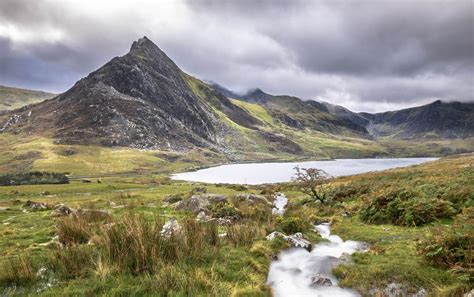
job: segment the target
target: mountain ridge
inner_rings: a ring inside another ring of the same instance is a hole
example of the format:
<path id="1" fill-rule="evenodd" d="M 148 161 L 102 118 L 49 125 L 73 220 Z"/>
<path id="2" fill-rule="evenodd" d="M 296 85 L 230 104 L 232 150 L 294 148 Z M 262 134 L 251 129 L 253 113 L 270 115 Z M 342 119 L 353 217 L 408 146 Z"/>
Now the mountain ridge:
<path id="1" fill-rule="evenodd" d="M 206 83 L 184 72 L 157 46 L 146 36 L 132 43 L 129 52 L 122 56 L 116 57 L 78 81 L 67 91 L 51 99 L 14 110 L 0 112 L 0 133 L 10 133 L 47 136 L 59 144 L 90 144 L 106 146 L 118 146 L 145 149 L 168 149 L 176 151 L 187 151 L 194 148 L 203 148 L 230 156 L 253 153 L 265 154 L 316 155 L 321 154 L 321 148 L 337 152 L 336 156 L 343 156 L 347 150 L 363 151 L 367 155 L 375 154 L 381 150 L 380 145 L 373 142 L 374 138 L 391 138 L 391 132 L 377 134 L 386 121 L 390 123 L 390 129 L 399 131 L 393 138 L 410 138 L 398 130 L 413 129 L 409 124 L 398 128 L 392 120 L 403 116 L 392 117 L 375 114 L 355 113 L 341 106 L 283 95 L 271 95 L 257 88 L 244 95 L 240 95 L 214 83 Z M 472 128 L 470 123 L 462 137 L 472 137 Z M 454 135 L 439 132 L 439 137 L 450 137 Z M 427 127 L 419 133 L 430 133 Z M 472 109 L 464 110 L 461 118 Z"/>

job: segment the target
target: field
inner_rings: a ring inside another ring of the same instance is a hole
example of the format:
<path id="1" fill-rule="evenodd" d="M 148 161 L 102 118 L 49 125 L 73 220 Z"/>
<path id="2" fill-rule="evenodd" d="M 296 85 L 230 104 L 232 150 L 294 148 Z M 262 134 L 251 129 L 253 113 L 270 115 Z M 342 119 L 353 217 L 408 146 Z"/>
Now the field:
<path id="1" fill-rule="evenodd" d="M 171 155 L 154 152 L 140 153 L 140 158 L 125 150 L 118 153 L 120 157 L 129 155 L 133 162 L 117 163 L 114 168 L 89 164 L 84 156 L 76 167 L 61 162 L 61 157 L 51 156 L 31 162 L 32 169 L 58 169 L 73 172 L 78 176 L 68 184 L 8 186 L 0 187 L 0 266 L 0 285 L 4 295 L 19 295 L 36 294 L 48 296 L 81 295 L 135 295 L 154 294 L 163 295 L 266 296 L 272 293 L 266 283 L 266 277 L 272 257 L 289 245 L 282 240 L 267 241 L 264 236 L 275 230 L 300 231 L 314 243 L 322 240 L 311 228 L 316 221 L 327 220 L 332 222 L 333 232 L 345 239 L 366 241 L 370 247 L 367 253 L 354 253 L 351 264 L 337 267 L 335 271 L 343 286 L 353 287 L 366 296 L 393 283 L 399 284 L 407 292 L 417 292 L 421 289 L 434 296 L 460 296 L 473 287 L 472 250 L 474 154 L 454 156 L 417 166 L 335 179 L 328 185 L 330 201 L 323 205 L 309 199 L 293 184 L 249 187 L 190 183 L 169 180 L 166 173 L 194 166 L 199 162 L 184 162 L 182 155 L 173 164 Z M 194 210 L 176 208 L 172 203 L 189 200 L 193 194 L 214 198 L 214 194 L 224 197 L 223 201 L 207 207 L 206 213 L 215 220 L 196 222 Z M 273 193 L 283 191 L 291 201 L 287 211 L 281 218 L 270 215 Z M 396 215 L 406 220 L 394 220 L 390 213 L 382 212 L 376 206 L 381 197 L 393 197 L 392 203 L 402 203 L 407 211 Z M 76 210 L 82 209 L 87 216 L 58 216 L 54 209 L 59 203 Z M 159 233 L 163 224 L 175 217 L 182 230 L 165 236 Z M 68 147 L 55 146 L 39 138 L 31 149 L 54 152 Z M 111 163 L 117 151 L 104 149 L 98 153 Z M 76 156 L 97 154 L 76 146 L 79 152 Z M 27 200 L 44 203 L 44 207 L 33 209 Z M 436 208 L 430 208 L 434 200 L 447 202 Z M 154 173 L 144 174 L 144 168 L 155 168 Z M 18 140 L 16 147 L 25 151 L 25 145 Z M 443 234 L 451 235 L 448 246 Z M 254 194 L 256 198 L 248 198 L 247 194 Z"/>

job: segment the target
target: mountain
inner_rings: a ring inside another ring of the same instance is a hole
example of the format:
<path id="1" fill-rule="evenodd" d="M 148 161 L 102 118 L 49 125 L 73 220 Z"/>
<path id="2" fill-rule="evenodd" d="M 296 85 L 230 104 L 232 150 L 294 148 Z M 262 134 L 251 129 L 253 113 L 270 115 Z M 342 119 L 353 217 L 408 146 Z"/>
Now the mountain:
<path id="1" fill-rule="evenodd" d="M 417 107 L 400 110 L 374 114 L 364 113 L 360 113 L 360 115 L 370 121 L 367 126 L 368 131 L 376 137 L 403 139 L 438 138 L 439 139 L 462 139 L 474 136 L 474 102 L 470 103 L 452 102 L 443 102 L 439 100 L 429 104 Z"/>
<path id="2" fill-rule="evenodd" d="M 126 146 L 140 148 L 172 148 L 178 150 L 198 146 L 218 148 L 225 133 L 225 127 L 214 109 L 248 120 L 247 127 L 257 121 L 237 106 L 233 106 L 227 98 L 220 94 L 208 94 L 213 100 L 212 104 L 202 101 L 189 85 L 184 74 L 172 60 L 152 42 L 145 37 L 133 43 L 129 52 L 124 56 L 114 58 L 103 66 L 77 82 L 73 87 L 61 95 L 37 105 L 25 107 L 15 111 L 1 129 L 8 131 L 35 133 L 43 133 L 48 130 L 57 143 L 82 143 L 112 146 Z"/>
<path id="3" fill-rule="evenodd" d="M 36 103 L 51 98 L 56 95 L 51 93 L 40 91 L 30 90 L 4 86 L 0 86 L 0 110 L 9 110 L 21 107 L 25 105 Z"/>
<path id="4" fill-rule="evenodd" d="M 355 113 L 340 106 L 309 100 L 305 101 L 293 96 L 269 94 L 258 88 L 240 95 L 214 83 L 207 83 L 185 73 L 157 46 L 149 38 L 144 37 L 132 43 L 129 53 L 114 58 L 76 83 L 67 91 L 53 98 L 13 110 L 0 110 L 0 137 L 7 139 L 12 134 L 20 134 L 24 137 L 42 137 L 55 144 L 115 146 L 143 149 L 153 149 L 186 152 L 194 149 L 233 160 L 247 160 L 304 157 L 354 157 L 400 155 L 413 155 L 411 149 L 416 143 L 379 142 L 376 138 L 393 139 L 423 136 L 446 138 L 472 137 L 472 105 L 461 103 L 434 103 L 430 106 L 379 114 Z M 445 152 L 444 148 L 453 144 L 447 143 L 435 147 L 427 146 L 414 154 L 423 155 L 430 151 Z M 470 142 L 457 145 L 465 151 L 472 151 Z"/>
<path id="5" fill-rule="evenodd" d="M 265 107 L 269 112 L 271 116 L 281 123 L 289 127 L 302 130 L 307 129 L 335 134 L 354 135 L 361 137 L 369 137 L 368 133 L 363 124 L 360 124 L 345 118 L 330 113 L 325 105 L 311 100 L 305 101 L 293 96 L 280 95 L 278 96 L 271 95 L 258 88 L 241 95 L 239 99 L 250 103 L 258 104 Z"/>

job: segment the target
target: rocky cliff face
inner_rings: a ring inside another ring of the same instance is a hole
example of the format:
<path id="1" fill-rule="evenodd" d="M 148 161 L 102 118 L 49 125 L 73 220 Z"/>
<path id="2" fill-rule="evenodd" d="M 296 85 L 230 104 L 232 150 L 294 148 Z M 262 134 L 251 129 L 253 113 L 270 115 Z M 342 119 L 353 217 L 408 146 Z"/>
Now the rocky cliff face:
<path id="1" fill-rule="evenodd" d="M 209 105 L 204 103 L 191 89 L 184 79 L 182 71 L 152 42 L 145 37 L 133 43 L 129 53 L 121 57 L 117 57 L 79 81 L 68 91 L 51 100 L 15 111 L 8 123 L 4 123 L 0 129 L 16 132 L 41 133 L 48 131 L 61 143 L 95 143 L 103 145 L 116 145 L 140 148 L 162 148 L 185 149 L 192 146 L 203 146 L 219 148 L 224 127 L 218 117 Z"/>

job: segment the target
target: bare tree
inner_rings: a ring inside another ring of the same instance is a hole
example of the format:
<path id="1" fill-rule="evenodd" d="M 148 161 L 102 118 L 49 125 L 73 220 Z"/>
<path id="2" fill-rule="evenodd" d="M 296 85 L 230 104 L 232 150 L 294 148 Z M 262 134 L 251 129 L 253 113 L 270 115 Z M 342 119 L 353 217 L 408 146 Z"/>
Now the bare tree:
<path id="1" fill-rule="evenodd" d="M 299 168 L 297 165 L 294 169 L 297 171 L 293 179 L 300 187 L 300 191 L 323 203 L 326 201 L 326 190 L 324 185 L 332 178 L 329 174 L 324 171 L 320 169 L 314 168 Z"/>

